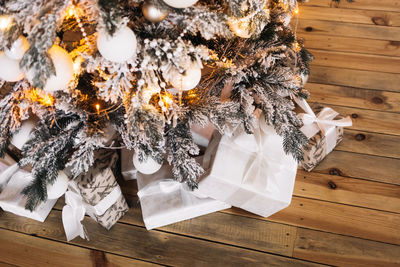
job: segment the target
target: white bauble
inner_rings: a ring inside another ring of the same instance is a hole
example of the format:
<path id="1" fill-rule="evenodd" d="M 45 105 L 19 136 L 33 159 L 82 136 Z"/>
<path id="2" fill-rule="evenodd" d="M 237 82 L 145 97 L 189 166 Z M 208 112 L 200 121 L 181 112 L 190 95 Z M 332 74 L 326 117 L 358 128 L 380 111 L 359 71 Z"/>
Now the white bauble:
<path id="1" fill-rule="evenodd" d="M 162 166 L 162 164 L 157 163 L 155 160 L 150 157 L 148 157 L 146 161 L 142 162 L 140 162 L 137 154 L 135 153 L 133 156 L 133 163 L 136 169 L 141 173 L 146 175 L 156 173 Z"/>
<path id="2" fill-rule="evenodd" d="M 160 22 L 163 20 L 167 17 L 169 13 L 168 10 L 163 10 L 163 9 L 158 7 L 152 3 L 148 1 L 145 1 L 142 7 L 142 11 L 145 18 L 151 22 L 158 23 L 156 22 Z"/>
<path id="3" fill-rule="evenodd" d="M 231 31 L 237 36 L 243 38 L 249 38 L 253 35 L 252 34 L 249 30 L 248 32 L 247 26 L 245 23 L 238 20 L 233 19 L 228 22 Z"/>
<path id="4" fill-rule="evenodd" d="M 74 70 L 73 63 L 72 59 L 66 50 L 57 45 L 53 45 L 48 51 L 48 53 L 54 65 L 56 74 L 51 76 L 46 82 L 45 86 L 42 89 L 48 92 L 52 92 L 66 89 L 68 85 L 74 78 Z M 34 73 L 32 69 L 26 73 L 26 76 L 31 83 L 34 77 Z"/>
<path id="5" fill-rule="evenodd" d="M 47 193 L 48 199 L 57 199 L 63 195 L 67 191 L 69 180 L 67 176 L 63 171 L 59 171 L 58 174 L 58 176 L 56 180 L 52 185 L 48 184 L 47 187 Z"/>
<path id="6" fill-rule="evenodd" d="M 106 31 L 101 31 L 98 33 L 97 44 L 98 49 L 102 56 L 108 60 L 119 63 L 123 63 L 131 58 L 135 55 L 137 48 L 137 40 L 135 34 L 129 27 L 125 26 L 116 31 L 111 37 Z"/>
<path id="7" fill-rule="evenodd" d="M 6 56 L 5 52 L 0 52 L 0 78 L 6 81 L 11 82 L 15 82 L 23 79 L 24 77 L 24 73 L 21 69 L 19 65 L 19 61 L 17 60 L 12 59 Z"/>
<path id="8" fill-rule="evenodd" d="M 163 0 L 166 4 L 172 7 L 177 8 L 186 8 L 191 6 L 195 4 L 198 0 Z"/>
<path id="9" fill-rule="evenodd" d="M 200 67 L 193 64 L 193 65 L 182 74 L 177 70 L 172 70 L 172 72 L 168 74 L 170 78 L 169 77 L 169 81 L 173 87 L 180 89 L 185 91 L 193 89 L 197 86 L 201 79 L 201 75 L 202 75 Z"/>
<path id="10" fill-rule="evenodd" d="M 27 40 L 24 36 L 20 36 L 12 45 L 10 48 L 11 49 L 7 49 L 4 51 L 7 56 L 8 57 L 12 59 L 18 60 L 22 59 L 22 58 L 25 53 L 29 48 L 30 45 L 29 44 Z"/>
<path id="11" fill-rule="evenodd" d="M 15 147 L 21 150 L 23 146 L 29 140 L 29 136 L 36 126 L 37 122 L 37 119 L 32 117 L 27 120 L 23 121 L 21 126 L 17 133 L 12 136 L 11 142 Z"/>

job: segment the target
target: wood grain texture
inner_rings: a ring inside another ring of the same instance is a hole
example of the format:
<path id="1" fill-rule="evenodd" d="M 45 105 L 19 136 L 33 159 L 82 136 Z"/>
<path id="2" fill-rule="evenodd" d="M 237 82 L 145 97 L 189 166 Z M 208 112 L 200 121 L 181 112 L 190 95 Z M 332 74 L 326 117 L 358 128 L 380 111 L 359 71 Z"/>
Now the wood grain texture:
<path id="1" fill-rule="evenodd" d="M 330 7 L 334 8 L 335 7 L 354 9 L 367 10 L 383 10 L 396 12 L 400 12 L 400 5 L 399 1 L 395 0 L 378 0 L 380 1 L 372 0 L 357 0 L 350 3 L 346 1 L 341 1 L 340 5 L 334 4 L 332 0 L 312 0 L 301 5 L 307 6 L 311 6 Z M 321 13 L 321 18 L 323 15 Z"/>
<path id="2" fill-rule="evenodd" d="M 400 17 L 398 12 L 378 10 L 361 10 L 355 9 L 337 8 L 325 7 L 309 6 L 305 5 L 300 7 L 300 19 L 316 20 L 333 21 L 360 24 L 374 25 L 383 26 L 396 27 L 400 26 Z"/>
<path id="3" fill-rule="evenodd" d="M 211 242 L 172 234 L 158 231 L 148 231 L 141 227 L 118 223 L 109 231 L 106 230 L 92 220 L 85 218 L 85 225 L 90 235 L 91 240 L 90 242 L 77 238 L 71 243 L 84 247 L 103 251 L 127 257 L 144 260 L 156 263 L 177 266 L 204 266 L 212 264 L 214 266 L 229 266 L 245 264 L 253 264 L 257 266 L 318 266 L 311 263 L 274 255 Z M 19 217 L 9 213 L 0 212 L 0 227 L 24 233 L 31 234 L 55 240 L 65 240 L 65 237 L 60 219 L 61 212 L 53 210 L 50 214 L 45 223 L 42 223 Z"/>
<path id="4" fill-rule="evenodd" d="M 322 50 L 310 49 L 310 51 L 314 56 L 315 58 L 312 64 L 320 66 L 333 67 L 348 69 L 362 70 L 378 72 L 395 73 L 400 73 L 400 57 L 382 56 L 363 54 L 358 54 L 341 52 L 331 51 Z"/>
<path id="5" fill-rule="evenodd" d="M 400 186 L 376 182 L 353 178 L 343 177 L 335 175 L 322 174 L 313 172 L 309 172 L 299 169 L 297 174 L 294 192 L 295 196 L 303 197 L 343 204 L 356 206 L 398 213 L 400 213 Z"/>
<path id="6" fill-rule="evenodd" d="M 386 158 L 377 156 L 354 153 L 339 151 L 333 151 L 312 171 L 327 174 L 332 174 L 347 177 L 359 178 L 386 183 L 395 184 L 400 185 L 400 180 L 399 176 L 400 170 L 400 159 Z"/>
<path id="7" fill-rule="evenodd" d="M 390 157 L 398 159 L 400 158 L 400 137 L 391 135 L 382 134 L 366 132 L 353 130 L 351 128 L 345 130 L 344 134 L 344 138 L 342 142 L 335 148 L 338 151 L 344 151 L 386 157 Z"/>
<path id="8" fill-rule="evenodd" d="M 237 208 L 233 208 L 222 212 L 226 213 L 235 214 L 292 225 L 300 227 L 356 237 L 393 244 L 400 245 L 400 214 L 345 205 L 300 197 L 293 197 L 292 202 L 289 207 L 267 218 L 262 218 L 243 210 Z"/>
<path id="9" fill-rule="evenodd" d="M 330 85 L 315 83 L 307 83 L 306 88 L 311 94 L 309 101 L 314 102 L 351 107 L 380 111 L 400 113 L 400 93 L 389 92 L 385 91 L 364 89 L 342 86 Z"/>
<path id="10" fill-rule="evenodd" d="M 313 49 L 317 49 L 333 51 L 337 51 L 354 53 L 361 54 L 369 54 L 378 55 L 391 56 L 400 57 L 400 42 L 396 41 L 376 40 L 360 38 L 346 37 L 338 36 L 320 35 L 316 33 L 310 32 L 302 32 L 297 36 L 303 39 L 306 48 Z"/>
<path id="11" fill-rule="evenodd" d="M 327 233 L 300 228 L 298 232 L 298 236 L 294 252 L 294 255 L 299 258 L 310 260 L 337 266 L 350 266 L 348 267 L 358 266 L 362 267 L 367 266 L 400 266 L 400 247 L 398 246 L 344 236 Z"/>
<path id="12" fill-rule="evenodd" d="M 0 253 L 0 257 L 1 261 L 18 266 L 36 266 L 40 267 L 45 266 L 93 266 L 136 266 L 140 267 L 151 266 L 160 266 L 153 264 L 144 262 L 99 251 L 82 248 L 54 241 L 52 241 L 10 231 L 4 229 L 0 229 L 0 242 L 1 246 Z"/>
<path id="13" fill-rule="evenodd" d="M 324 84 L 339 85 L 350 87 L 354 87 L 368 89 L 374 89 L 378 90 L 396 92 L 400 92 L 400 87 L 397 85 L 400 84 L 400 75 L 392 73 L 387 73 L 367 71 L 355 70 L 330 67 L 319 66 L 313 65 L 311 69 L 311 73 L 309 82 Z"/>
<path id="14" fill-rule="evenodd" d="M 305 32 L 308 33 L 315 33 L 321 35 L 338 36 L 349 37 L 364 38 L 369 39 L 391 41 L 400 41 L 400 27 L 392 27 L 372 25 L 358 24 L 353 24 L 341 22 L 324 21 L 320 20 L 314 20 L 300 19 L 298 25 L 298 32 L 300 35 Z"/>

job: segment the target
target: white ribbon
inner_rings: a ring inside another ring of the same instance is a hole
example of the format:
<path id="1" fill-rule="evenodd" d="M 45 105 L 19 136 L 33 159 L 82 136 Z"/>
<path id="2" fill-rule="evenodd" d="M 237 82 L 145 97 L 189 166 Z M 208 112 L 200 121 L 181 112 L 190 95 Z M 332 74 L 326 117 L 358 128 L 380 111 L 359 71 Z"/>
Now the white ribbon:
<path id="1" fill-rule="evenodd" d="M 62 216 L 63 224 L 67 239 L 69 241 L 79 236 L 84 239 L 89 240 L 87 233 L 84 226 L 81 224 L 86 212 L 92 219 L 96 220 L 95 216 L 101 216 L 118 200 L 122 193 L 119 186 L 115 187 L 110 193 L 97 204 L 94 207 L 85 202 L 79 192 L 79 190 L 75 183 L 71 181 L 69 185 L 69 190 L 65 194 L 65 200 L 66 204 L 63 208 L 62 212 Z"/>
<path id="2" fill-rule="evenodd" d="M 243 131 L 234 137 L 233 142 L 240 147 L 245 150 L 256 154 L 255 159 L 251 163 L 246 172 L 242 180 L 242 184 L 248 184 L 253 186 L 251 187 L 264 191 L 269 187 L 271 188 L 273 186 L 268 184 L 268 178 L 275 175 L 281 171 L 282 165 L 275 159 L 277 158 L 271 156 L 270 153 L 264 153 L 268 151 L 265 146 L 265 142 L 268 137 L 268 132 L 266 123 L 263 117 L 259 119 L 259 127 L 254 129 L 253 135 L 249 135 Z"/>
<path id="3" fill-rule="evenodd" d="M 352 126 L 352 121 L 349 116 L 345 118 L 335 120 L 339 113 L 328 107 L 323 108 L 317 117 L 305 99 L 300 99 L 294 96 L 294 100 L 306 113 L 299 114 L 299 117 L 303 120 L 304 126 L 300 129 L 306 136 L 309 139 L 320 131 L 322 132 L 326 139 L 326 149 L 327 153 L 333 150 L 336 145 L 337 140 L 336 131 L 336 127 L 343 127 Z"/>

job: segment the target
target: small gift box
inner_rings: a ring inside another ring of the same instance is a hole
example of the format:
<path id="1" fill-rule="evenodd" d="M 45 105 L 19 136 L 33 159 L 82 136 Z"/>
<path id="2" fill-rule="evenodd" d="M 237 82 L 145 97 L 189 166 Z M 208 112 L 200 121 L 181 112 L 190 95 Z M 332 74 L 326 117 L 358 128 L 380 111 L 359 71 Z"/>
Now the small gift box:
<path id="1" fill-rule="evenodd" d="M 0 207 L 4 210 L 16 214 L 16 215 L 25 217 L 42 222 L 44 222 L 57 200 L 58 199 L 50 199 L 38 205 L 34 211 L 28 211 L 25 207 L 27 201 L 27 197 L 22 194 L 23 189 L 29 185 L 33 181 L 33 177 L 30 173 L 20 169 L 17 163 L 4 170 L 0 176 L 0 180 L 4 182 L 5 185 L 3 190 L 0 194 Z"/>
<path id="2" fill-rule="evenodd" d="M 307 171 L 311 171 L 342 141 L 344 133 L 344 127 L 348 126 L 352 126 L 352 121 L 350 117 L 343 118 L 339 113 L 328 107 L 323 107 L 319 106 L 314 109 L 318 115 L 315 114 L 313 110 L 304 99 L 295 99 L 295 101 L 305 112 L 298 115 L 302 118 L 304 125 L 300 130 L 304 133 L 309 140 L 309 143 L 303 148 L 304 156 L 304 160 L 300 163 L 301 167 Z"/>
<path id="3" fill-rule="evenodd" d="M 85 174 L 78 177 L 73 181 L 70 182 L 68 190 L 65 195 L 65 199 L 66 205 L 64 206 L 62 214 L 64 227 L 68 242 L 78 236 L 88 239 L 87 235 L 81 222 L 86 212 L 89 216 L 94 220 L 108 230 L 127 212 L 129 208 L 114 175 L 112 167 L 118 159 L 117 153 L 109 154 L 111 153 L 98 152 L 96 158 L 98 159 L 89 171 Z"/>
<path id="4" fill-rule="evenodd" d="M 134 180 L 137 179 L 138 172 L 133 163 L 134 150 L 122 149 L 121 152 L 121 172 L 122 176 L 126 181 L 130 180 Z"/>
<path id="5" fill-rule="evenodd" d="M 210 122 L 208 122 L 203 128 L 201 125 L 195 124 L 191 125 L 191 133 L 193 137 L 194 143 L 202 147 L 207 147 L 210 141 L 214 131 L 216 130 L 214 125 Z"/>
<path id="6" fill-rule="evenodd" d="M 266 125 L 264 117 L 260 118 L 260 127 L 255 128 L 253 135 L 245 133 L 242 128 L 238 128 L 234 133 L 232 137 L 215 135 L 205 153 L 204 167 L 209 169 L 207 174 L 200 180 L 198 192 L 213 198 L 262 216 L 267 217 L 276 212 L 288 206 L 291 201 L 295 178 L 297 170 L 297 163 L 290 155 L 286 155 L 283 149 L 283 140 L 272 127 Z"/>
<path id="7" fill-rule="evenodd" d="M 138 193 L 142 209 L 142 215 L 146 228 L 149 230 L 196 217 L 222 210 L 232 207 L 227 204 L 198 194 L 196 195 L 188 188 L 186 184 L 180 183 L 172 179 L 172 170 L 170 166 L 166 164 L 156 173 L 151 175 L 146 175 L 140 174 L 137 180 L 139 192 Z"/>

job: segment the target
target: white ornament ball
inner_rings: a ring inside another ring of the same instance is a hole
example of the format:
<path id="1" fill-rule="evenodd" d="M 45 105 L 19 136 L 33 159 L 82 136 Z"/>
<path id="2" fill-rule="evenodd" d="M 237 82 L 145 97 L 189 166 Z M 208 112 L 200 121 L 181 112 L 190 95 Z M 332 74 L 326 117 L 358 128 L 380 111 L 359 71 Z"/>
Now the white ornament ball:
<path id="1" fill-rule="evenodd" d="M 135 55 L 137 48 L 137 40 L 135 34 L 129 27 L 125 26 L 116 31 L 111 37 L 106 31 L 101 31 L 98 33 L 97 44 L 98 49 L 102 56 L 108 60 L 119 63 L 123 63 L 131 58 Z"/>
<path id="2" fill-rule="evenodd" d="M 186 91 L 186 90 L 190 90 L 195 88 L 199 83 L 201 79 L 201 75 L 202 75 L 200 66 L 193 65 L 182 74 L 177 70 L 173 70 L 172 73 L 169 73 L 170 78 L 169 81 L 173 87 Z"/>
<path id="3" fill-rule="evenodd" d="M 12 45 L 10 48 L 5 50 L 5 54 L 8 55 L 6 56 L 12 59 L 18 60 L 22 59 L 23 56 L 30 46 L 27 40 L 24 36 L 20 36 Z"/>
<path id="4" fill-rule="evenodd" d="M 62 171 L 58 171 L 58 176 L 56 180 L 52 185 L 48 184 L 47 187 L 47 193 L 48 199 L 57 199 L 62 196 L 66 192 L 68 187 L 69 179 L 66 174 Z"/>
<path id="5" fill-rule="evenodd" d="M 135 167 L 140 173 L 148 175 L 151 174 L 156 173 L 162 166 L 163 165 L 158 163 L 153 159 L 154 158 L 148 157 L 146 161 L 142 162 L 139 161 L 139 158 L 137 154 L 135 153 L 133 156 L 133 163 Z"/>
<path id="6" fill-rule="evenodd" d="M 244 22 L 240 22 L 242 21 L 231 19 L 228 23 L 231 31 L 237 36 L 243 38 L 249 38 L 253 35 L 252 34 L 247 28 L 247 24 Z"/>
<path id="7" fill-rule="evenodd" d="M 51 76 L 46 82 L 45 86 L 42 89 L 48 92 L 52 92 L 66 89 L 68 85 L 74 78 L 74 71 L 73 62 L 70 56 L 66 50 L 57 45 L 53 45 L 48 51 L 48 53 L 54 65 L 56 74 Z M 34 78 L 34 74 L 33 70 L 29 70 L 26 74 L 29 81 L 32 82 L 33 78 Z"/>
<path id="8" fill-rule="evenodd" d="M 11 142 L 15 147 L 21 150 L 23 146 L 29 140 L 29 136 L 36 126 L 37 122 L 37 119 L 32 117 L 27 120 L 23 121 L 21 126 L 17 133 L 12 136 Z"/>
<path id="9" fill-rule="evenodd" d="M 146 0 L 142 7 L 142 11 L 145 18 L 151 22 L 158 23 L 156 22 L 160 22 L 166 18 L 168 14 L 168 11 L 163 9 L 159 8 L 153 4 L 147 1 Z"/>
<path id="10" fill-rule="evenodd" d="M 0 52 L 0 78 L 6 81 L 11 82 L 16 82 L 23 79 L 24 77 L 24 73 L 21 69 L 19 65 L 19 61 L 8 57 L 6 55 L 4 52 Z"/>
<path id="11" fill-rule="evenodd" d="M 166 4 L 172 7 L 177 8 L 186 8 L 191 6 L 195 4 L 198 0 L 163 0 Z"/>

